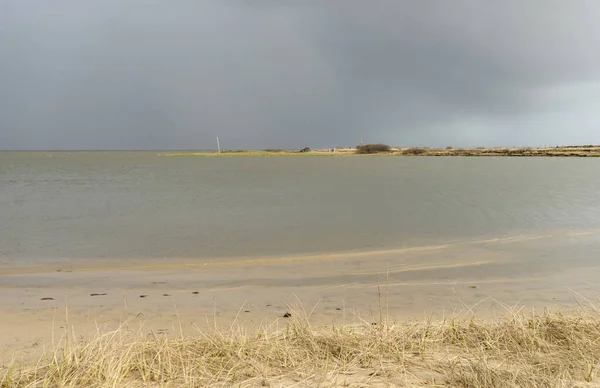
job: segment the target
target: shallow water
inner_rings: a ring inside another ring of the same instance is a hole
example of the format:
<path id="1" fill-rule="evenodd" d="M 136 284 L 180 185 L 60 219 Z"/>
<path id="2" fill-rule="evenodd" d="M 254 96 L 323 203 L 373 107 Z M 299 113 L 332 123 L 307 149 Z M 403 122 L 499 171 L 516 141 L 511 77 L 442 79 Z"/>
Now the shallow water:
<path id="1" fill-rule="evenodd" d="M 577 231 L 600 229 L 600 169 L 595 159 L 533 158 L 325 157 L 165 157 L 153 152 L 0 152 L 0 265 L 17 266 L 57 259 L 105 260 L 131 258 L 143 260 L 169 258 L 208 259 L 297 255 L 325 252 L 392 249 L 409 246 L 434 245 L 457 240 L 477 240 L 506 236 L 531 236 L 572 230 Z M 568 252 L 569 244 L 545 253 L 555 258 Z"/>

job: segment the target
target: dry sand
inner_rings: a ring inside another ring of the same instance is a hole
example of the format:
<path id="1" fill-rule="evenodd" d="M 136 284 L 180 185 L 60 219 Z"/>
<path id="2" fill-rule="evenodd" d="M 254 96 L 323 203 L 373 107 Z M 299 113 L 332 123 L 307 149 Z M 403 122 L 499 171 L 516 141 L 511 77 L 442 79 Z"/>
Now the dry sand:
<path id="1" fill-rule="evenodd" d="M 96 331 L 115 329 L 126 319 L 133 328 L 142 325 L 155 333 L 176 334 L 180 331 L 190 332 L 208 325 L 228 325 L 237 317 L 237 322 L 250 330 L 278 321 L 285 326 L 284 314 L 294 305 L 300 304 L 311 313 L 310 322 L 316 326 L 348 324 L 379 321 L 380 302 L 394 319 L 422 319 L 427 316 L 441 317 L 459 311 L 463 314 L 477 313 L 480 317 L 504 313 L 507 306 L 522 306 L 526 308 L 565 307 L 594 298 L 600 267 L 595 262 L 592 252 L 600 246 L 600 231 L 562 231 L 543 234 L 367 252 L 354 252 L 283 258 L 253 258 L 198 262 L 192 259 L 176 259 L 142 262 L 132 260 L 79 262 L 71 261 L 28 267 L 6 266 L 0 270 L 0 363 L 6 364 L 14 357 L 36 357 L 50 348 L 68 322 L 79 336 L 93 335 Z"/>

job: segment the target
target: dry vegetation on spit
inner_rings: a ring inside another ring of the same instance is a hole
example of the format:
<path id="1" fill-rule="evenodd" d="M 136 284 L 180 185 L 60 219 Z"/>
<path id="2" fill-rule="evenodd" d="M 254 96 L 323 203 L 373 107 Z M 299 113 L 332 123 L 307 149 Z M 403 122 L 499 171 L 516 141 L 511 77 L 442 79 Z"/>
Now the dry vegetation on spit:
<path id="1" fill-rule="evenodd" d="M 381 151 L 383 145 L 366 145 L 357 147 L 357 154 L 377 154 L 386 153 L 391 155 L 408 156 L 498 156 L 521 157 L 600 157 L 600 146 L 589 145 L 583 146 L 548 147 L 540 148 L 486 148 L 482 147 L 474 148 L 456 148 L 449 146 L 443 149 L 439 148 L 418 147 L 406 148 L 394 148 L 387 146 L 387 152 Z M 369 152 L 371 150 L 377 150 L 379 151 Z"/>
<path id="2" fill-rule="evenodd" d="M 562 147 L 540 148 L 485 148 L 481 147 L 477 148 L 454 148 L 450 146 L 444 149 L 416 148 L 398 149 L 398 154 L 411 155 L 436 156 L 499 156 L 522 157 L 600 157 L 600 146 L 576 146 Z"/>
<path id="3" fill-rule="evenodd" d="M 383 316 L 380 323 L 315 329 L 311 327 L 305 313 L 294 311 L 281 330 L 266 328 L 253 334 L 244 333 L 242 329 L 199 331 L 193 336 L 180 335 L 175 338 L 127 330 L 125 325 L 118 331 L 97 334 L 92 340 L 76 341 L 71 335 L 63 337 L 57 349 L 30 368 L 15 364 L 0 369 L 0 387 L 218 387 L 287 386 L 309 387 L 364 386 L 524 387 L 586 387 L 597 386 L 600 355 L 600 313 L 594 308 L 583 307 L 566 314 L 546 312 L 529 315 L 517 310 L 491 321 L 453 317 L 444 320 L 387 324 Z"/>
<path id="4" fill-rule="evenodd" d="M 451 146 L 440 148 L 417 147 L 407 148 L 394 147 L 384 144 L 366 144 L 351 148 L 336 148 L 320 150 L 312 150 L 305 152 L 294 150 L 269 149 L 260 151 L 244 150 L 227 150 L 220 153 L 214 152 L 195 152 L 159 154 L 163 156 L 281 156 L 338 156 L 363 155 L 421 156 L 469 156 L 473 157 L 492 156 L 515 157 L 600 157 L 600 146 L 592 145 L 533 148 L 455 148 Z"/>

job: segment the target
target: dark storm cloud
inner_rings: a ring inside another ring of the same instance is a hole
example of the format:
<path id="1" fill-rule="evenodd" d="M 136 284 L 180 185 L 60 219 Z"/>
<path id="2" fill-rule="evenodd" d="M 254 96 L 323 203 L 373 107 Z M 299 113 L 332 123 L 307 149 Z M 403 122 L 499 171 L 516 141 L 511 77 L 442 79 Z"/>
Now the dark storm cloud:
<path id="1" fill-rule="evenodd" d="M 411 145 L 504 145 L 600 142 L 600 116 L 594 111 L 600 100 L 600 4 L 595 1 L 421 1 L 379 0 L 295 1 L 89 0 L 22 1 L 0 0 L 0 148 L 213 148 L 215 136 L 220 136 L 224 147 L 284 147 L 354 145 L 363 132 L 366 140 Z"/>

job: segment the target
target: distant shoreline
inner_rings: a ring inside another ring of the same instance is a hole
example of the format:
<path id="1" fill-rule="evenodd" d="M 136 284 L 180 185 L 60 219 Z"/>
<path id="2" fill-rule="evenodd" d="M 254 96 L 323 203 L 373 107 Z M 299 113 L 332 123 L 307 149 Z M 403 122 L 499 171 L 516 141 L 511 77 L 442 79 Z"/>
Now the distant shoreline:
<path id="1" fill-rule="evenodd" d="M 387 152 L 359 153 L 356 148 L 340 148 L 313 150 L 305 152 L 290 150 L 228 150 L 220 152 L 167 152 L 157 154 L 161 156 L 202 156 L 206 157 L 225 156 L 261 156 L 265 157 L 276 156 L 370 156 L 374 155 L 385 156 L 449 156 L 478 157 L 485 156 L 508 157 L 600 157 L 600 146 L 568 146 L 558 147 L 524 148 L 441 148 L 416 147 L 408 148 L 391 148 Z"/>

